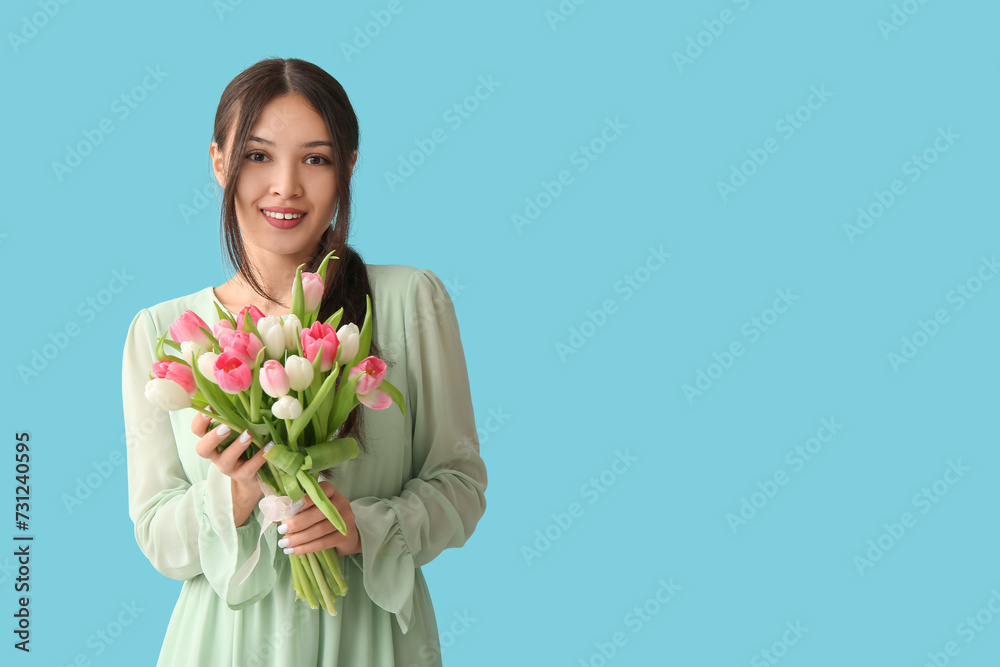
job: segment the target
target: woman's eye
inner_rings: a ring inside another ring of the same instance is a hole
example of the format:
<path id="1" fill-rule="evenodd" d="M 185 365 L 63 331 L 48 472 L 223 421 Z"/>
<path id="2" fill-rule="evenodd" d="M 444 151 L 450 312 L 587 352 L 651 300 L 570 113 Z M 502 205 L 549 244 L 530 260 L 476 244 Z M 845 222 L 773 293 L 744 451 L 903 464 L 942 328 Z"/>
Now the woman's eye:
<path id="1" fill-rule="evenodd" d="M 262 161 L 266 157 L 263 153 L 256 151 L 251 151 L 246 155 L 246 159 L 250 161 L 254 161 L 258 162 Z M 259 157 L 260 159 L 256 159 Z"/>
<path id="2" fill-rule="evenodd" d="M 308 163 L 318 165 L 326 164 L 330 164 L 330 160 L 323 156 L 314 155 L 307 158 L 307 161 L 315 160 L 317 161 Z"/>

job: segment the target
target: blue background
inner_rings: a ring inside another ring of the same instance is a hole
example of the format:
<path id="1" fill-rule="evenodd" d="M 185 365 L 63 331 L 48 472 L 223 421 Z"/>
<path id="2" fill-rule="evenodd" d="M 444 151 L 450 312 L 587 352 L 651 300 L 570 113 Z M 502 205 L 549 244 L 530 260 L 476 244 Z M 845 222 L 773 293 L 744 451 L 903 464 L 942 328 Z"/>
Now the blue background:
<path id="1" fill-rule="evenodd" d="M 430 268 L 449 286 L 460 321 L 489 483 L 487 512 L 469 543 L 426 565 L 447 665 L 706 665 L 992 665 L 1000 651 L 1000 551 L 997 538 L 997 281 L 998 4 L 986 2 L 723 0 L 696 3 L 524 1 L 491 4 L 401 1 L 402 12 L 386 14 L 389 2 L 94 3 L 15 0 L 2 9 L 6 211 L 0 226 L 0 262 L 7 291 L 0 492 L 9 521 L 0 532 L 0 628 L 14 625 L 14 433 L 31 435 L 31 654 L 16 651 L 8 629 L 0 660 L 10 665 L 153 665 L 180 585 L 154 571 L 137 548 L 128 513 L 119 363 L 128 323 L 141 308 L 226 281 L 208 153 L 215 108 L 227 81 L 261 57 L 298 57 L 318 63 L 342 82 L 358 112 L 362 133 L 352 241 L 368 262 Z M 438 127 L 446 137 L 401 184 L 385 179 Z M 97 638 L 114 627 L 125 604 L 130 622 L 110 643 Z M 82 144 L 86 154 L 68 171 L 53 166 Z M 445 113 L 455 104 L 475 106 L 457 126 Z M 499 85 L 470 103 L 481 76 Z"/>

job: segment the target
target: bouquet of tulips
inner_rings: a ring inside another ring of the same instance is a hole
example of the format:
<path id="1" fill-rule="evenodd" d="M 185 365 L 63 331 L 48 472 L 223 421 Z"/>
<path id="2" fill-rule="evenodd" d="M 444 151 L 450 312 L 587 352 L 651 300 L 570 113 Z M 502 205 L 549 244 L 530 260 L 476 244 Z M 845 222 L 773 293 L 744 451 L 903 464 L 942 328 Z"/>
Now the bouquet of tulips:
<path id="1" fill-rule="evenodd" d="M 356 456 L 359 450 L 353 437 L 333 437 L 359 402 L 372 409 L 385 409 L 396 403 L 405 415 L 404 400 L 398 389 L 385 380 L 386 362 L 369 354 L 372 328 L 370 297 L 361 329 L 352 322 L 339 327 L 343 307 L 323 322 L 317 321 L 329 259 L 337 257 L 331 251 L 315 273 L 303 272 L 300 264 L 293 283 L 291 310 L 284 321 L 276 316 L 266 316 L 254 306 L 245 307 L 235 319 L 216 303 L 220 320 L 212 329 L 196 314 L 188 309 L 157 342 L 152 372 L 145 389 L 147 399 L 167 411 L 191 407 L 214 418 L 213 426 L 226 423 L 233 431 L 219 450 L 234 442 L 236 434 L 248 429 L 255 437 L 244 455 L 248 458 L 261 448 L 257 443 L 271 441 L 264 454 L 267 463 L 258 472 L 260 478 L 287 507 L 307 495 L 343 535 L 347 525 L 318 483 L 318 474 Z M 296 596 L 316 609 L 318 604 L 335 616 L 335 599 L 348 591 L 334 548 L 319 552 L 289 556 Z M 164 353 L 165 346 L 179 353 L 180 357 Z"/>

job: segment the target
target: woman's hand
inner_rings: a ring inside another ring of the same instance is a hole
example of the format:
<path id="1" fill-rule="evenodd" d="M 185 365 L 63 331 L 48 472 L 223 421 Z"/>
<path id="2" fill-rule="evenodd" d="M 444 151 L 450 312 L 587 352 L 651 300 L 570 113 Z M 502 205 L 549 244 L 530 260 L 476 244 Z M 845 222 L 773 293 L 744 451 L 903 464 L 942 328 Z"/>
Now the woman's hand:
<path id="1" fill-rule="evenodd" d="M 303 506 L 296 515 L 287 519 L 278 528 L 278 532 L 285 536 L 277 543 L 286 553 L 298 555 L 321 551 L 332 547 L 336 549 L 337 554 L 342 556 L 361 552 L 361 543 L 350 501 L 344 496 L 328 481 L 321 481 L 320 486 L 344 519 L 347 529 L 347 535 L 341 534 L 323 514 L 307 494 L 303 499 Z"/>
<path id="2" fill-rule="evenodd" d="M 264 494 L 257 480 L 257 472 L 266 462 L 261 449 L 248 460 L 241 457 L 252 442 L 252 435 L 249 431 L 244 434 L 248 438 L 242 443 L 239 438 L 220 453 L 217 449 L 230 433 L 228 426 L 221 435 L 218 428 L 206 433 L 207 428 L 212 419 L 210 415 L 199 413 L 192 420 L 191 431 L 200 438 L 196 445 L 196 452 L 216 465 L 221 472 L 231 478 L 234 520 L 236 526 L 243 526 Z"/>

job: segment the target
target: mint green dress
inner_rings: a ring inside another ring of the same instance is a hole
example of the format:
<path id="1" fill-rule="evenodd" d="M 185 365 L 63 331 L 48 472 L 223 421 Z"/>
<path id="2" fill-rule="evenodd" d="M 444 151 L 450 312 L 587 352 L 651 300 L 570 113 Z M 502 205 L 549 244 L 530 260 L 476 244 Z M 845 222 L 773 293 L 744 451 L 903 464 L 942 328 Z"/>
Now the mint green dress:
<path id="1" fill-rule="evenodd" d="M 331 481 L 352 503 L 363 552 L 339 558 L 350 591 L 337 601 L 337 617 L 295 600 L 288 559 L 277 546 L 277 524 L 270 522 L 262 538 L 260 558 L 248 578 L 237 586 L 234 575 L 254 552 L 261 526 L 259 506 L 244 526 L 234 526 L 230 479 L 194 450 L 198 438 L 190 431 L 195 409 L 166 412 L 145 400 L 144 391 L 154 357 L 154 342 L 188 308 L 211 325 L 218 321 L 213 287 L 140 310 L 130 325 L 123 353 L 123 402 L 127 441 L 129 509 L 139 547 L 159 573 L 184 582 L 169 622 L 157 665 L 164 667 L 300 667 L 410 667 L 441 664 L 437 625 L 421 567 L 447 548 L 466 543 L 485 510 L 486 471 L 479 449 L 465 359 L 453 303 L 439 278 L 433 272 L 400 265 L 368 265 L 374 300 L 373 334 L 390 366 L 385 377 L 405 396 L 406 416 L 395 406 L 377 412 L 365 406 L 369 451 L 340 466 Z"/>

